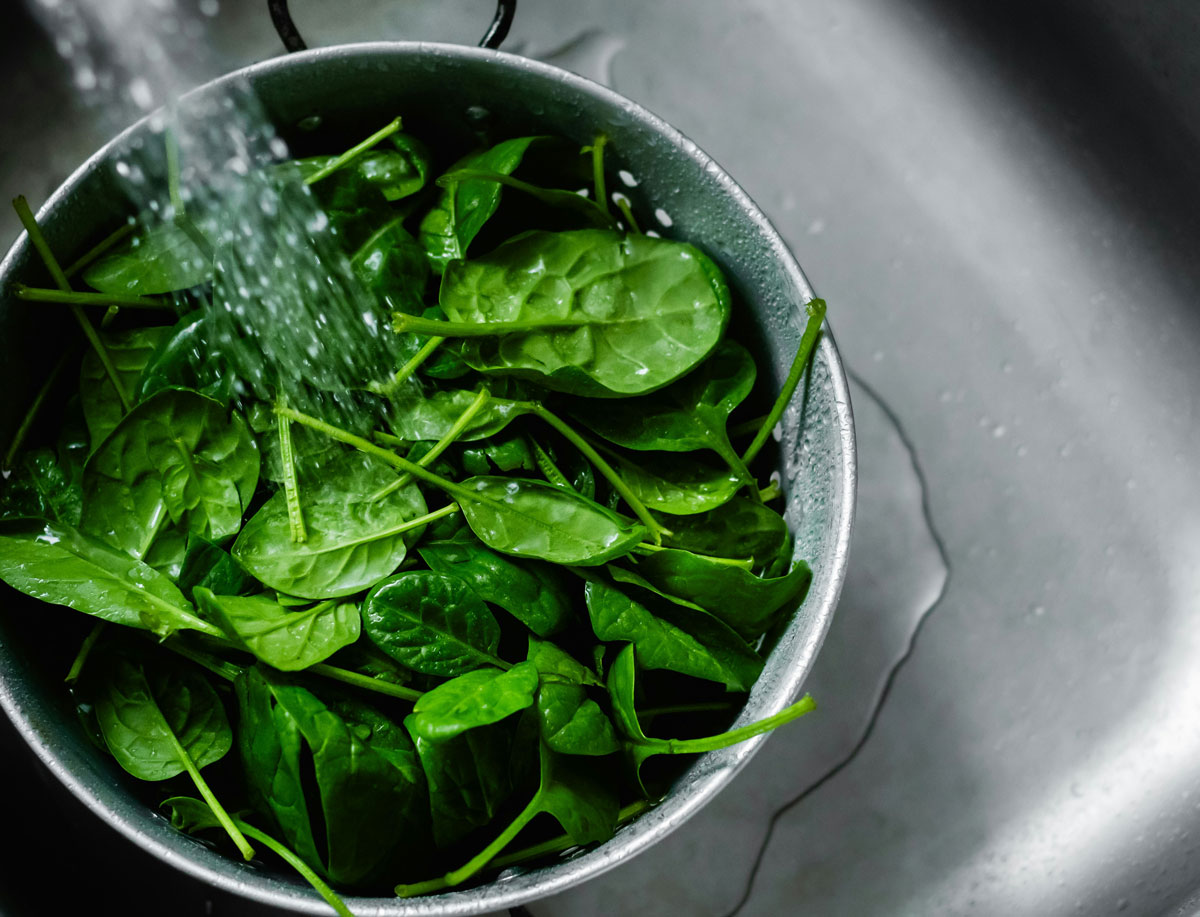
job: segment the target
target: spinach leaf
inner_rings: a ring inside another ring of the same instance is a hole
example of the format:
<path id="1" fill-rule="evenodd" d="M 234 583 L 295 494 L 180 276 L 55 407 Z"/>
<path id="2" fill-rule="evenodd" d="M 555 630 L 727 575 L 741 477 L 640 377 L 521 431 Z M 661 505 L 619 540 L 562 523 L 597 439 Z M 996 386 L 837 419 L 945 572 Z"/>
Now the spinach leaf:
<path id="1" fill-rule="evenodd" d="M 751 392 L 756 376 L 756 364 L 746 349 L 733 341 L 723 340 L 705 362 L 683 378 L 656 392 L 631 399 L 578 401 L 571 407 L 571 415 L 594 432 L 617 444 L 630 449 L 682 452 L 704 449 L 715 451 L 732 469 L 748 482 L 753 480 L 730 442 L 726 427 L 730 414 Z"/>
<path id="2" fill-rule="evenodd" d="M 390 139 L 394 149 L 374 149 L 357 156 L 343 168 L 377 190 L 387 201 L 396 201 L 418 192 L 426 183 L 430 162 L 430 153 L 421 141 L 411 135 L 394 134 Z M 277 175 L 284 177 L 294 176 L 301 181 L 318 173 L 338 157 L 332 156 L 317 156 L 294 160 L 273 167 Z"/>
<path id="3" fill-rule="evenodd" d="M 334 882 L 351 885 L 370 880 L 379 868 L 390 861 L 397 847 L 422 828 L 423 820 L 419 805 L 423 788 L 413 782 L 413 768 L 395 766 L 403 757 L 403 737 L 395 727 L 381 729 L 381 720 L 350 722 L 308 690 L 282 676 L 252 668 L 236 682 L 242 722 L 238 740 L 254 805 L 274 820 L 289 844 L 303 859 Z"/>
<path id="4" fill-rule="evenodd" d="M 437 441 L 447 434 L 455 422 L 476 397 L 476 392 L 463 389 L 434 391 L 422 397 L 413 393 L 396 401 L 396 408 L 391 423 L 395 436 L 408 441 Z M 479 411 L 459 437 L 459 441 L 466 442 L 484 439 L 500 432 L 513 420 L 532 411 L 532 405 L 526 402 L 491 395 L 486 405 Z"/>
<path id="5" fill-rule="evenodd" d="M 189 536 L 180 572 L 176 580 L 178 586 L 189 599 L 194 601 L 193 592 L 195 588 L 202 587 L 220 595 L 240 595 L 255 589 L 257 582 L 243 570 L 223 548 L 200 535 L 194 533 Z"/>
<path id="6" fill-rule="evenodd" d="M 376 586 L 366 597 L 362 609 L 363 628 L 368 636 L 379 648 L 405 666 L 426 674 L 452 677 L 492 665 L 507 670 L 508 664 L 496 657 L 500 636 L 499 626 L 484 602 L 460 579 L 428 571 L 415 571 L 399 575 Z"/>
<path id="7" fill-rule="evenodd" d="M 743 497 L 734 497 L 730 501 L 704 513 L 685 516 L 674 516 L 669 521 L 670 534 L 663 537 L 665 545 L 699 554 L 725 556 L 752 557 L 757 564 L 766 563 L 777 555 L 787 542 L 788 532 L 785 520 L 777 513 L 758 501 Z"/>
<path id="8" fill-rule="evenodd" d="M 468 730 L 444 742 L 431 742 L 415 732 L 411 714 L 404 721 L 416 749 L 427 783 L 434 841 L 439 848 L 448 847 L 478 827 L 491 821 L 514 791 L 512 757 L 517 732 L 515 720 L 511 719 L 488 726 Z"/>
<path id="9" fill-rule="evenodd" d="M 220 637 L 220 629 L 197 617 L 187 599 L 166 576 L 142 562 L 68 526 L 57 522 L 24 531 L 0 533 L 0 578 L 19 591 L 46 602 L 63 605 L 110 622 L 154 632 L 163 638 L 178 629 L 190 629 Z"/>
<path id="10" fill-rule="evenodd" d="M 421 221 L 418 237 L 435 272 L 441 274 L 451 260 L 464 258 L 470 244 L 499 205 L 502 186 L 493 181 L 479 180 L 465 180 L 443 190 L 439 199 Z M 519 165 L 527 149 L 537 137 L 523 137 L 504 141 L 489 149 L 470 154 L 457 162 L 450 169 L 475 168 L 509 175 Z"/>
<path id="11" fill-rule="evenodd" d="M 342 901 L 317 874 L 294 853 L 276 840 L 235 816 L 232 821 L 247 836 L 261 843 L 294 868 L 333 909 L 339 917 L 355 917 Z M 219 819 L 210 806 L 199 799 L 179 796 L 166 799 L 160 806 L 171 809 L 170 820 L 173 828 L 189 833 L 221 826 Z"/>
<path id="12" fill-rule="evenodd" d="M 144 557 L 166 520 L 218 541 L 236 532 L 258 481 L 259 453 L 243 420 L 218 402 L 192 391 L 166 389 L 133 409 L 94 452 L 85 466 L 83 527 L 137 557 Z"/>
<path id="13" fill-rule="evenodd" d="M 122 652 L 111 652 L 101 660 L 102 673 L 95 705 L 96 721 L 107 747 L 122 768 L 141 780 L 163 781 L 186 771 L 215 818 L 248 861 L 255 853 L 238 827 L 218 801 L 199 771 L 224 757 L 232 745 L 232 731 L 219 697 L 205 678 L 193 669 L 148 659 L 135 660 Z"/>
<path id="14" fill-rule="evenodd" d="M 599 756 L 611 754 L 619 750 L 620 746 L 610 721 L 598 704 L 588 697 L 582 685 L 547 682 L 539 687 L 536 701 L 541 738 L 548 748 L 560 754 Z"/>
<path id="15" fill-rule="evenodd" d="M 528 378 L 556 391 L 606 397 L 644 394 L 669 384 L 704 360 L 720 342 L 730 315 L 730 294 L 720 271 L 706 256 L 690 245 L 644 236 L 626 236 L 602 229 L 560 232 L 530 232 L 513 239 L 478 259 L 450 263 L 443 277 L 439 302 L 450 320 L 439 330 L 415 319 L 397 318 L 397 328 L 466 338 L 462 357 L 476 370 Z"/>
<path id="16" fill-rule="evenodd" d="M 159 338 L 158 345 L 145 364 L 134 390 L 138 401 L 144 401 L 166 388 L 189 388 L 226 403 L 231 400 L 231 377 L 221 370 L 221 362 L 213 351 L 210 322 L 193 312 L 183 318 Z"/>
<path id="17" fill-rule="evenodd" d="M 430 742 L 443 742 L 468 730 L 493 724 L 531 706 L 538 687 L 538 671 L 532 663 L 523 662 L 506 671 L 493 668 L 479 669 L 462 674 L 426 692 L 415 703 L 409 729 Z"/>
<path id="18" fill-rule="evenodd" d="M 461 867 L 438 879 L 395 887 L 397 895 L 406 897 L 461 884 L 483 868 L 515 839 L 524 827 L 540 814 L 548 814 L 558 821 L 574 843 L 580 845 L 608 840 L 614 834 L 618 813 L 618 798 L 611 784 L 598 779 L 576 759 L 557 755 L 544 744 L 539 744 L 540 776 L 538 788 L 530 802 L 514 820 L 482 851 Z"/>
<path id="19" fill-rule="evenodd" d="M 646 528 L 572 491 L 566 491 L 540 481 L 496 476 L 478 476 L 464 480 L 460 486 L 462 511 L 473 532 L 488 546 L 500 552 L 572 565 L 599 565 L 627 553 L 647 536 Z"/>
<path id="20" fill-rule="evenodd" d="M 21 519 L 44 519 L 67 525 L 78 525 L 82 510 L 82 487 L 69 468 L 64 466 L 50 449 L 39 449 L 22 454 L 20 461 L 3 483 L 3 489 L 0 493 L 0 520 Z"/>
<path id="21" fill-rule="evenodd" d="M 373 294 L 381 306 L 380 321 L 386 323 L 389 312 L 396 311 L 411 314 L 421 314 L 424 308 L 423 297 L 429 273 L 429 267 L 423 251 L 412 236 L 403 228 L 403 217 L 395 217 L 382 225 L 363 242 L 350 256 L 351 268 L 366 290 Z"/>
<path id="22" fill-rule="evenodd" d="M 548 636 L 563 629 L 573 617 L 566 579 L 554 566 L 534 561 L 518 562 L 488 549 L 465 533 L 452 540 L 425 543 L 417 550 L 432 570 L 463 580 L 481 598 L 504 609 L 540 636 Z"/>
<path id="23" fill-rule="evenodd" d="M 218 695 L 204 677 L 191 667 L 132 659 L 124 653 L 110 653 L 103 666 L 103 674 L 95 702 L 96 714 L 106 745 L 122 768 L 141 780 L 156 781 L 168 779 L 188 770 L 183 754 L 199 769 L 220 760 L 232 748 L 232 730 Z"/>
<path id="24" fill-rule="evenodd" d="M 628 591 L 605 582 L 596 575 L 587 577 L 585 596 L 593 630 L 599 639 L 607 642 L 627 641 L 635 645 L 643 665 L 648 668 L 665 669 L 720 683 L 732 691 L 748 691 L 761 672 L 763 661 L 732 631 L 713 618 L 687 609 L 662 607 L 659 611 L 676 616 L 676 624 L 665 620 Z"/>
<path id="25" fill-rule="evenodd" d="M 84 271 L 83 278 L 88 285 L 104 293 L 147 296 L 184 290 L 208 283 L 212 278 L 212 264 L 184 229 L 169 221 L 163 222 L 152 216 L 143 220 L 140 228 L 131 237 L 97 260 Z M 216 219 L 200 217 L 198 229 L 211 239 L 217 227 Z"/>
<path id="26" fill-rule="evenodd" d="M 93 450 L 117 427 L 125 414 L 120 397 L 94 349 L 89 349 L 84 354 L 80 370 L 80 399 Z M 102 340 L 117 371 L 117 377 L 127 395 L 136 392 L 144 369 L 170 332 L 164 327 L 148 327 L 119 332 L 102 333 Z"/>
<path id="27" fill-rule="evenodd" d="M 285 481 L 285 471 L 276 415 L 271 405 L 256 401 L 247 412 L 247 422 L 254 433 L 262 456 L 261 474 L 264 479 L 279 484 Z M 291 430 L 293 460 L 302 479 L 319 476 L 318 468 L 321 464 L 335 459 L 343 450 L 336 442 L 304 426 L 293 424 Z"/>
<path id="28" fill-rule="evenodd" d="M 612 464 L 633 493 L 649 508 L 665 514 L 687 516 L 706 512 L 717 508 L 734 498 L 745 482 L 738 474 L 728 468 L 715 468 L 709 464 L 689 457 L 662 453 L 645 453 L 634 458 L 628 454 L 606 450 L 613 460 Z"/>
<path id="29" fill-rule="evenodd" d="M 812 698 L 807 695 L 775 714 L 747 725 L 712 736 L 688 739 L 664 739 L 647 737 L 640 723 L 635 704 L 637 659 L 634 646 L 630 644 L 623 648 L 609 669 L 607 685 L 612 705 L 614 721 L 627 740 L 626 751 L 633 765 L 637 779 L 641 784 L 640 769 L 645 760 L 652 756 L 702 753 L 728 747 L 773 730 L 816 709 Z"/>
<path id="30" fill-rule="evenodd" d="M 416 541 L 423 527 L 427 506 L 416 485 L 404 486 L 375 500 L 375 496 L 398 479 L 396 473 L 384 463 L 367 455 L 348 455 L 324 467 L 317 483 L 300 488 L 307 534 L 305 542 L 293 542 L 285 491 L 279 490 L 253 516 L 236 539 L 232 552 L 239 563 L 267 586 L 294 595 L 312 599 L 345 596 L 366 589 L 396 570 L 405 556 L 408 544 Z"/>
<path id="31" fill-rule="evenodd" d="M 547 682 L 599 686 L 600 682 L 592 671 L 554 643 L 529 636 L 527 661 L 532 662 L 544 677 L 542 681 Z"/>
<path id="32" fill-rule="evenodd" d="M 756 576 L 741 567 L 681 550 L 665 549 L 639 559 L 636 569 L 643 576 L 666 593 L 694 602 L 723 621 L 748 640 L 759 636 L 773 624 L 779 610 L 799 601 L 807 591 L 813 574 L 805 561 L 798 561 L 787 575 L 768 579 Z"/>
<path id="33" fill-rule="evenodd" d="M 215 595 L 207 588 L 197 587 L 193 592 L 200 609 L 211 619 L 218 623 L 229 637 L 264 663 L 282 671 L 298 671 L 323 661 L 339 649 L 356 641 L 360 631 L 360 620 L 357 606 L 348 602 L 325 601 L 304 609 L 288 609 L 265 595 L 244 597 Z"/>

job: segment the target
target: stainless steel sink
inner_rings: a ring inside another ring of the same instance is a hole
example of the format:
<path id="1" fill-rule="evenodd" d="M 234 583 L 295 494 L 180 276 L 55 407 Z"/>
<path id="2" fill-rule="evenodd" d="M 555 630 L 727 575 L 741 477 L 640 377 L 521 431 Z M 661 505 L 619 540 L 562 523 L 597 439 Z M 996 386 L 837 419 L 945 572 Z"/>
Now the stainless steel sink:
<path id="1" fill-rule="evenodd" d="M 829 306 L 843 356 L 856 376 L 861 498 L 848 582 L 833 628 L 809 684 L 820 713 L 774 737 L 736 782 L 684 829 L 632 863 L 574 891 L 531 906 L 536 917 L 609 913 L 722 915 L 747 914 L 1190 914 L 1200 909 L 1200 715 L 1200 474 L 1200 7 L 1186 2 L 915 0 L 697 0 L 681 3 L 522 1 L 507 49 L 547 58 L 606 81 L 672 122 L 720 161 L 776 222 Z M 43 912 L 62 897 L 156 915 L 170 893 L 175 914 L 269 914 L 210 892 L 147 859 L 61 801 L 47 781 L 20 795 L 23 846 L 0 885 L 16 913 Z M 7 63 L 0 170 L 7 194 L 43 195 L 110 132 L 71 100 L 68 73 L 30 24 L 0 30 Z M 487 0 L 408 4 L 377 0 L 292 0 L 293 14 L 313 45 L 389 35 L 472 42 L 491 11 Z M 277 54 L 277 40 L 259 4 L 226 2 L 209 22 L 216 70 Z M 72 887 L 27 886 L 39 858 L 72 864 Z M 0 758 L 8 791 L 39 779 L 34 765 L 13 752 Z M 14 218 L 3 216 L 4 246 L 17 232 Z"/>

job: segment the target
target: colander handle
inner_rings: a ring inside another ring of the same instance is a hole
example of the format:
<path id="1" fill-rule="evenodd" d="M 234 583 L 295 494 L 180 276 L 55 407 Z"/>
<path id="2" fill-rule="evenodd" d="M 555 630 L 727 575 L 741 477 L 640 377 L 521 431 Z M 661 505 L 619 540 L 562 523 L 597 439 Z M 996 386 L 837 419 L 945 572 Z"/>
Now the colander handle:
<path id="1" fill-rule="evenodd" d="M 267 0 L 268 9 L 274 26 L 288 52 L 302 51 L 307 49 L 308 45 L 298 31 L 288 9 L 288 0 Z M 497 49 L 506 37 L 515 14 L 517 0 L 498 0 L 495 15 L 487 31 L 478 44 L 482 47 Z"/>

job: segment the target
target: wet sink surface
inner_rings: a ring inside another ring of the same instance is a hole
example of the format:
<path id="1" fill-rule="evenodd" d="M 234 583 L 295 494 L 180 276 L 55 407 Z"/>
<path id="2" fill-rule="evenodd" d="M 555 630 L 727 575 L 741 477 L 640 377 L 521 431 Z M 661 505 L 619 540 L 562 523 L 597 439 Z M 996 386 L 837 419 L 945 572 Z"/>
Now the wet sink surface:
<path id="1" fill-rule="evenodd" d="M 994 914 L 1192 913 L 1199 883 L 1200 719 L 1192 710 L 1200 683 L 1200 478 L 1194 469 L 1200 450 L 1200 174 L 1200 10 L 1164 1 L 1136 11 L 1119 0 L 992 4 L 943 0 L 695 0 L 688 4 L 522 0 L 508 49 L 547 58 L 606 82 L 673 122 L 725 166 L 775 221 L 824 298 L 853 379 L 861 477 L 859 511 L 845 596 L 809 685 L 820 714 L 775 736 L 726 792 L 684 829 L 639 859 L 583 887 L 529 907 L 536 917 L 605 914 Z M 45 110 L 72 111 L 66 71 L 29 28 L 8 30 L 8 96 L 0 104 L 6 135 L 0 168 L 6 194 L 44 195 L 103 138 L 85 115 L 48 120 Z M 121 902 L 127 914 L 162 911 L 115 873 L 183 894 L 175 914 L 268 914 L 175 877 L 76 813 L 65 832 L 33 825 L 22 857 L 80 858 L 88 902 Z M 472 42 L 491 10 L 488 2 L 411 4 L 293 0 L 292 11 L 314 45 L 389 35 Z M 224 68 L 276 54 L 276 40 L 258 4 L 225 3 L 211 22 Z M 39 780 L 30 762 L 10 755 L 0 770 L 11 781 Z M 12 877 L 2 882 L 16 913 L 35 912 Z M 16 235 L 15 219 L 3 217 L 4 244 Z"/>

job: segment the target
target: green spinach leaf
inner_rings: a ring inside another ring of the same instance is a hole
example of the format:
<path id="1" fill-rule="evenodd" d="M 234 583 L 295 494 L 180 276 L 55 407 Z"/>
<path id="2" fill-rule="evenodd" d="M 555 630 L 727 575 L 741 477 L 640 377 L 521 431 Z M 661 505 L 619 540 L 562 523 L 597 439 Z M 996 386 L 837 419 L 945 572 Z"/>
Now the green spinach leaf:
<path id="1" fill-rule="evenodd" d="M 90 349 L 84 353 L 80 370 L 80 398 L 93 452 L 118 425 L 125 414 L 121 401 L 105 368 L 94 350 Z M 171 332 L 165 327 L 148 327 L 119 332 L 102 333 L 102 338 L 126 395 L 137 392 L 144 369 Z"/>
<path id="2" fill-rule="evenodd" d="M 464 258 L 471 242 L 494 213 L 500 202 L 502 186 L 493 181 L 479 180 L 465 180 L 443 190 L 438 201 L 421 221 L 418 238 L 425 251 L 435 272 L 441 274 L 451 260 Z M 457 162 L 451 169 L 474 168 L 509 174 L 516 169 L 535 137 L 523 137 L 504 141 L 489 149 L 470 154 Z"/>
<path id="3" fill-rule="evenodd" d="M 450 320 L 440 331 L 445 336 L 466 336 L 462 357 L 478 371 L 515 375 L 570 394 L 610 397 L 643 394 L 668 385 L 704 360 L 719 344 L 730 315 L 730 295 L 720 270 L 693 246 L 645 236 L 626 236 L 603 229 L 560 232 L 530 232 L 511 240 L 481 258 L 450 263 L 443 277 L 439 303 Z M 411 319 L 413 331 L 439 332 Z"/>
<path id="4" fill-rule="evenodd" d="M 665 549 L 639 559 L 635 570 L 666 593 L 696 603 L 723 621 L 745 638 L 751 639 L 764 633 L 773 623 L 781 609 L 788 608 L 803 598 L 812 580 L 812 573 L 807 563 L 798 560 L 787 575 L 768 579 L 756 576 L 741 567 L 685 551 Z"/>
<path id="5" fill-rule="evenodd" d="M 367 595 L 362 608 L 363 628 L 367 635 L 379 648 L 405 666 L 426 674 L 452 677 L 484 667 L 494 666 L 505 669 L 509 666 L 496 656 L 500 637 L 499 625 L 482 600 L 460 579 L 428 571 L 414 571 L 399 575 L 378 585 Z"/>
<path id="6" fill-rule="evenodd" d="M 532 663 L 523 662 L 506 671 L 493 668 L 479 669 L 462 674 L 425 693 L 415 704 L 410 723 L 410 730 L 431 742 L 443 742 L 468 730 L 496 723 L 531 706 L 538 687 L 538 671 Z"/>
<path id="7" fill-rule="evenodd" d="M 548 636 L 562 630 L 572 618 L 572 605 L 565 576 L 552 565 L 533 561 L 518 562 L 484 547 L 464 532 L 453 540 L 425 543 L 418 549 L 422 558 L 433 570 L 462 580 L 481 598 L 504 609 L 540 636 Z"/>
<path id="8" fill-rule="evenodd" d="M 230 638 L 264 663 L 283 671 L 300 671 L 326 659 L 339 649 L 356 641 L 360 631 L 360 619 L 357 606 L 350 602 L 325 601 L 303 609 L 286 608 L 267 596 L 218 596 L 202 586 L 193 590 L 197 603 L 206 616 L 218 623 Z"/>
<path id="9" fill-rule="evenodd" d="M 69 467 L 60 462 L 52 450 L 45 448 L 23 453 L 16 467 L 11 472 L 0 491 L 0 520 L 25 519 L 45 519 L 62 524 L 78 526 L 82 511 L 82 488 Z"/>
<path id="10" fill-rule="evenodd" d="M 231 550 L 236 560 L 263 583 L 282 592 L 313 599 L 346 596 L 368 588 L 397 569 L 406 554 L 407 546 L 420 536 L 427 507 L 418 487 L 409 484 L 375 500 L 375 496 L 397 480 L 397 474 L 382 461 L 360 454 L 346 456 L 324 467 L 316 484 L 301 487 L 301 499 L 308 538 L 302 542 L 293 541 L 284 490 L 277 491 L 246 524 Z"/>
<path id="11" fill-rule="evenodd" d="M 749 482 L 753 480 L 730 442 L 726 427 L 730 414 L 751 392 L 756 376 L 756 364 L 747 350 L 733 341 L 723 340 L 705 362 L 683 378 L 656 392 L 631 399 L 579 401 L 572 406 L 571 415 L 594 432 L 623 447 L 645 451 L 685 452 L 703 449 L 715 451 L 736 473 Z"/>
<path id="12" fill-rule="evenodd" d="M 657 615 L 642 601 L 623 589 L 605 582 L 597 576 L 590 576 L 585 587 L 585 596 L 593 630 L 598 638 L 606 642 L 627 641 L 635 645 L 643 665 L 648 668 L 665 669 L 720 683 L 732 691 L 748 691 L 762 670 L 763 661 L 734 633 L 715 619 L 687 609 L 662 607 L 659 612 L 679 615 L 675 624 Z"/>
<path id="13" fill-rule="evenodd" d="M 190 629 L 220 637 L 220 629 L 196 616 L 190 603 L 167 576 L 138 560 L 72 528 L 55 522 L 23 531 L 0 534 L 0 578 L 19 591 L 46 602 L 63 605 L 116 624 L 148 630 L 164 637 L 179 629 Z"/>
<path id="14" fill-rule="evenodd" d="M 166 389 L 133 409 L 90 457 L 85 468 L 83 527 L 137 557 L 144 557 L 167 520 L 217 541 L 236 532 L 258 482 L 259 453 L 243 420 L 217 401 L 192 391 Z"/>

